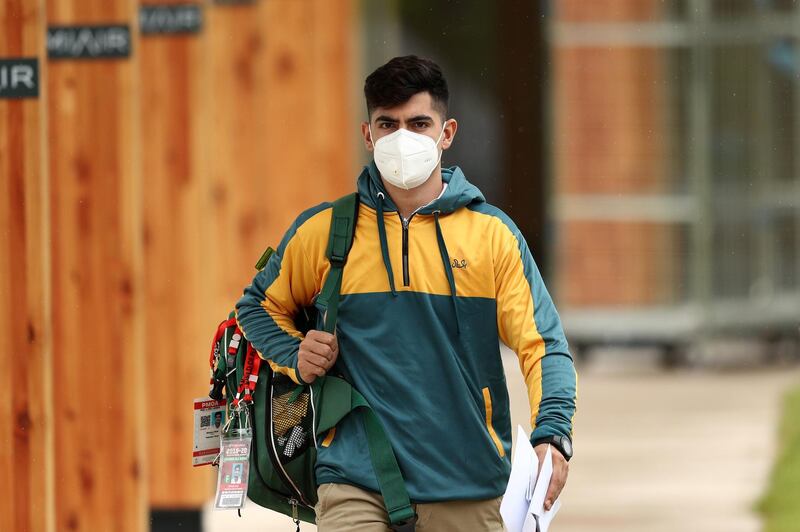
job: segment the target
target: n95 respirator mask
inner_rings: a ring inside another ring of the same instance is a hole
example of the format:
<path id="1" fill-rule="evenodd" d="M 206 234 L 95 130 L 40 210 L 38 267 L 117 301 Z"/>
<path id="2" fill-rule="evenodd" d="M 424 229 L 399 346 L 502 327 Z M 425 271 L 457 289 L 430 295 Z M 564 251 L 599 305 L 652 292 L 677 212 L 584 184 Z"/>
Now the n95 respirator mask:
<path id="1" fill-rule="evenodd" d="M 438 145 L 442 138 L 444 131 L 444 126 L 436 142 L 431 137 L 401 128 L 394 132 L 381 138 L 374 142 L 374 160 L 383 178 L 389 183 L 397 187 L 408 190 L 421 185 L 429 178 L 440 161 L 441 155 Z M 370 134 L 372 139 L 371 125 Z"/>

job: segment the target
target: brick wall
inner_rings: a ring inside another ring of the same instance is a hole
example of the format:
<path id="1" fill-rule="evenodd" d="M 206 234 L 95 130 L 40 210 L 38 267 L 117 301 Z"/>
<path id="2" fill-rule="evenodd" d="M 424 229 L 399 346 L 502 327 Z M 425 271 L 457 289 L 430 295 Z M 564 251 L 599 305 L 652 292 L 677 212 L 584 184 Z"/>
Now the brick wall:
<path id="1" fill-rule="evenodd" d="M 655 48 L 616 46 L 575 46 L 557 40 L 552 44 L 553 70 L 555 204 L 559 205 L 576 198 L 586 201 L 602 197 L 621 207 L 635 203 L 638 197 L 662 194 L 672 189 L 670 130 L 672 117 L 667 57 L 663 50 Z M 649 305 L 672 302 L 678 298 L 683 271 L 680 256 L 684 239 L 681 227 L 673 224 L 626 216 L 624 212 L 609 212 L 586 216 L 578 212 L 556 208 L 557 234 L 555 250 L 559 306 L 572 308 Z M 656 0 L 559 0 L 554 4 L 556 21 L 569 23 L 651 21 L 664 17 L 663 3 Z"/>

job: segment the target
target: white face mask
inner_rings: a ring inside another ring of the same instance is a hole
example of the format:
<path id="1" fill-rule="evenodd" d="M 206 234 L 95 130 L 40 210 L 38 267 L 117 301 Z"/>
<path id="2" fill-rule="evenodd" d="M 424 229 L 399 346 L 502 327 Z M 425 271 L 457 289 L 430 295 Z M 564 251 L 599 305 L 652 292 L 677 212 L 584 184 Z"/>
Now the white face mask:
<path id="1" fill-rule="evenodd" d="M 444 126 L 436 142 L 428 136 L 412 132 L 402 128 L 374 142 L 374 160 L 383 178 L 390 184 L 407 190 L 422 185 L 430 176 L 438 164 L 442 154 L 437 147 L 444 133 Z M 370 138 L 372 136 L 370 125 Z"/>

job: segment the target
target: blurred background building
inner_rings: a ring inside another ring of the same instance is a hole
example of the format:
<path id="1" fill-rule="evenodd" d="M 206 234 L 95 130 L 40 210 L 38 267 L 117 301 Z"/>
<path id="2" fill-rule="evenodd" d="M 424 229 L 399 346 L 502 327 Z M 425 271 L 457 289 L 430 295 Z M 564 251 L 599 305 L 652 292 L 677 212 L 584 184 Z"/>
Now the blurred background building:
<path id="1" fill-rule="evenodd" d="M 451 114 L 460 121 L 458 138 L 442 163 L 459 165 L 488 198 L 511 215 L 523 231 L 560 310 L 574 351 L 583 358 L 606 346 L 651 346 L 670 364 L 693 364 L 718 341 L 750 342 L 771 358 L 796 355 L 800 306 L 800 162 L 796 154 L 800 130 L 800 4 L 791 0 L 438 0 L 212 0 L 194 3 L 195 15 L 142 10 L 173 5 L 171 0 L 5 0 L 0 6 L 0 349 L 0 382 L 0 530 L 166 530 L 199 526 L 199 511 L 213 488 L 210 470 L 189 468 L 192 433 L 190 400 L 207 392 L 206 356 L 212 333 L 254 275 L 253 265 L 266 245 L 275 245 L 299 211 L 350 191 L 361 165 L 369 160 L 357 128 L 365 115 L 363 77 L 393 56 L 411 53 L 431 57 L 443 67 L 451 88 Z M 68 47 L 59 27 L 122 25 L 128 32 L 113 56 L 87 59 L 110 45 L 72 44 L 85 57 L 55 58 Z M 21 58 L 35 65 L 35 78 L 10 74 Z"/>
<path id="2" fill-rule="evenodd" d="M 638 1 L 622 2 L 557 2 L 550 32 L 554 60 L 553 91 L 554 220 L 559 229 L 554 260 L 561 302 L 575 342 L 663 340 L 666 347 L 684 347 L 721 336 L 757 335 L 776 342 L 797 336 L 800 294 L 800 194 L 797 156 L 798 4 L 791 1 Z"/>
<path id="3" fill-rule="evenodd" d="M 365 65 L 375 65 L 393 52 L 426 54 L 442 62 L 454 88 L 453 109 L 465 132 L 443 162 L 457 162 L 490 199 L 507 210 L 522 228 L 557 296 L 574 347 L 579 353 L 598 343 L 661 345 L 666 363 L 684 362 L 690 351 L 720 336 L 759 336 L 777 343 L 796 340 L 800 298 L 800 233 L 796 119 L 798 3 L 778 0 L 565 0 L 546 2 L 365 3 Z"/>

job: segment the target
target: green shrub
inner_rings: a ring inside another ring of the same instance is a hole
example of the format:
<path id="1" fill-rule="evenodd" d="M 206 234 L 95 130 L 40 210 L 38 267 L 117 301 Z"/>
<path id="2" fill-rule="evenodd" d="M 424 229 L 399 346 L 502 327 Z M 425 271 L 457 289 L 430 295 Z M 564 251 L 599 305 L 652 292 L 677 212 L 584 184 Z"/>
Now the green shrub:
<path id="1" fill-rule="evenodd" d="M 780 429 L 778 454 L 767 491 L 758 504 L 758 508 L 764 518 L 764 532 L 797 532 L 800 528 L 800 386 L 788 393 L 785 399 L 784 408 Z"/>

